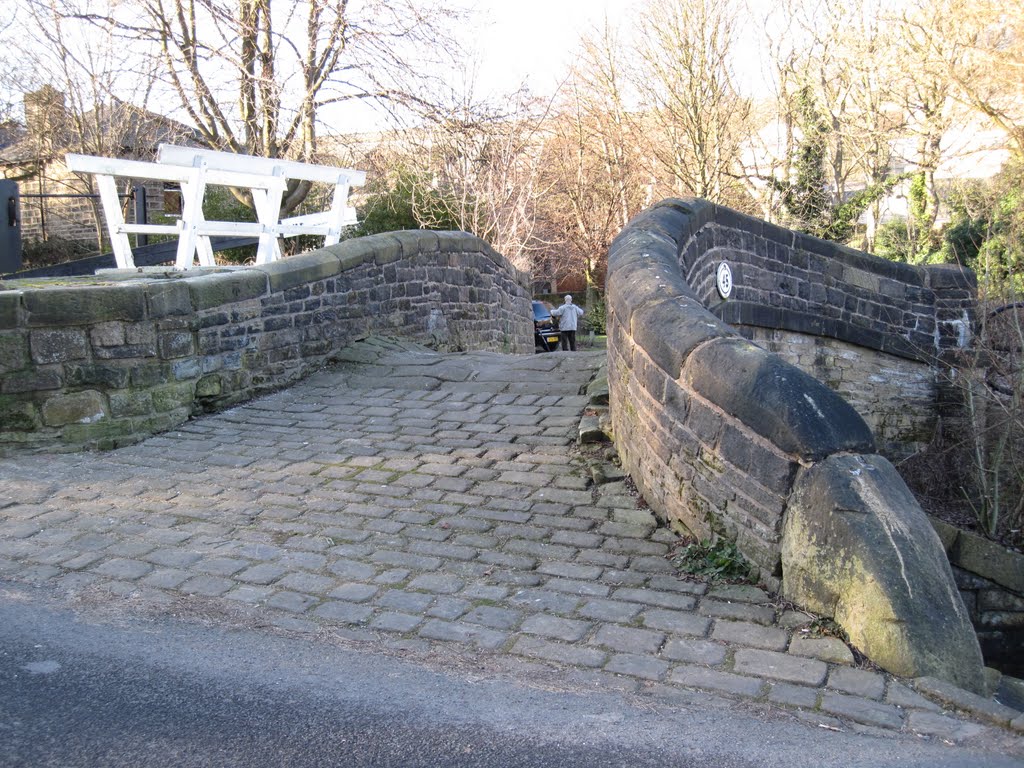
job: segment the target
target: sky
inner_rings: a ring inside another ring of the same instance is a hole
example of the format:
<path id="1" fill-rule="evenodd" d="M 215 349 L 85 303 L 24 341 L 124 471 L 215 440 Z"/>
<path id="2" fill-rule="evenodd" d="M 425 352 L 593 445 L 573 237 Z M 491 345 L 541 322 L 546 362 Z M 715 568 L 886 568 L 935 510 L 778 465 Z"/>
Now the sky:
<path id="1" fill-rule="evenodd" d="M 613 24 L 623 19 L 630 10 L 639 4 L 639 0 L 477 0 L 479 30 L 475 36 L 480 57 L 479 82 L 482 88 L 498 91 L 513 91 L 526 81 L 534 93 L 543 94 L 550 92 L 565 74 L 582 34 L 589 29 L 602 25 L 606 14 Z"/>
<path id="2" fill-rule="evenodd" d="M 482 89 L 498 92 L 513 92 L 526 80 L 535 95 L 550 95 L 565 76 L 576 52 L 581 35 L 603 25 L 606 17 L 613 26 L 629 27 L 644 4 L 644 0 L 465 0 L 478 10 L 477 24 L 469 35 L 475 40 L 480 59 L 478 82 Z M 742 89 L 753 93 L 765 88 L 763 29 L 749 24 L 741 26 L 744 54 L 733 61 Z M 747 0 L 746 21 L 753 21 L 775 6 L 775 0 Z"/>

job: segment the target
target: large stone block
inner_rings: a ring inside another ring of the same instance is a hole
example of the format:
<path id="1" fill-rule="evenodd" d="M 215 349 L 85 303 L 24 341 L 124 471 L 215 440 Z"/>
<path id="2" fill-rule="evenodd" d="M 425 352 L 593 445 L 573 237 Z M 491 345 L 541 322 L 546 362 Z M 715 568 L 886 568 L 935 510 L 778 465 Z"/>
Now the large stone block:
<path id="1" fill-rule="evenodd" d="M 63 386 L 63 382 L 61 366 L 57 365 L 42 367 L 35 367 L 5 375 L 0 382 L 0 392 L 7 394 L 23 393 L 58 389 Z"/>
<path id="2" fill-rule="evenodd" d="M 140 283 L 127 283 L 122 285 L 108 286 L 87 285 L 28 291 L 23 294 L 23 303 L 28 315 L 28 323 L 32 326 L 59 326 L 73 323 L 82 325 L 110 321 L 139 321 L 144 319 L 146 314 L 146 301 L 145 286 Z"/>
<path id="3" fill-rule="evenodd" d="M 23 369 L 29 362 L 29 353 L 28 334 L 22 331 L 0 332 L 0 374 Z"/>
<path id="4" fill-rule="evenodd" d="M 261 297 L 267 293 L 267 275 L 261 271 L 246 269 L 236 271 L 215 273 L 190 277 L 187 282 L 190 293 L 192 305 L 196 312 Z"/>
<path id="5" fill-rule="evenodd" d="M 713 338 L 725 338 L 731 335 L 730 330 L 694 299 L 684 296 L 642 306 L 635 311 L 631 319 L 631 332 L 633 338 L 662 369 L 673 379 L 678 378 L 683 364 L 688 354 L 701 343 Z"/>
<path id="6" fill-rule="evenodd" d="M 188 285 L 185 281 L 178 279 L 154 281 L 146 286 L 146 293 L 150 318 L 161 318 L 191 314 L 192 310 L 191 297 Z"/>
<path id="7" fill-rule="evenodd" d="M 266 275 L 272 292 L 283 291 L 336 276 L 341 270 L 340 262 L 335 253 L 322 249 L 308 253 L 279 260 L 268 264 L 258 265 L 253 269 Z"/>
<path id="8" fill-rule="evenodd" d="M 439 234 L 445 235 L 446 246 L 445 250 L 454 250 L 447 245 L 453 238 L 449 236 L 455 233 L 441 233 L 425 230 L 407 230 L 390 233 L 391 236 L 398 240 L 401 245 L 402 253 L 405 258 L 410 258 L 422 253 L 436 253 L 440 251 L 439 240 Z M 475 243 L 470 243 L 466 237 L 460 244 L 459 250 L 478 245 Z"/>
<path id="9" fill-rule="evenodd" d="M 833 456 L 805 471 L 797 480 L 787 510 L 782 543 L 783 595 L 805 608 L 834 618 L 848 633 L 851 643 L 886 670 L 905 677 L 936 676 L 972 691 L 983 690 L 983 664 L 980 649 L 941 543 L 916 500 L 889 462 L 879 456 Z"/>
<path id="10" fill-rule="evenodd" d="M 33 363 L 43 365 L 87 358 L 89 347 L 85 331 L 77 327 L 64 328 L 42 329 L 32 331 L 30 337 L 30 344 Z"/>
<path id="11" fill-rule="evenodd" d="M 874 452 L 874 440 L 870 430 L 863 420 L 845 400 L 812 377 L 772 354 L 742 339 L 735 338 L 715 341 L 696 350 L 687 361 L 681 377 L 697 392 L 787 453 L 795 454 L 805 459 L 816 459 L 843 451 Z"/>
<path id="12" fill-rule="evenodd" d="M 951 556 L 960 567 L 1024 595 L 1024 556 L 978 535 L 962 531 L 957 538 Z"/>
<path id="13" fill-rule="evenodd" d="M 127 387 L 130 381 L 131 368 L 122 364 L 110 363 L 88 364 L 65 366 L 65 373 L 68 385 L 72 387 L 97 387 L 105 390 L 112 389 L 121 389 Z"/>
<path id="14" fill-rule="evenodd" d="M 0 432 L 6 431 L 17 432 L 33 432 L 39 427 L 39 419 L 36 409 L 32 403 L 17 397 L 0 395 Z"/>
<path id="15" fill-rule="evenodd" d="M 195 353 L 193 333 L 185 331 L 169 331 L 158 334 L 158 347 L 161 358 L 170 359 L 188 356 Z"/>
<path id="16" fill-rule="evenodd" d="M 154 411 L 165 412 L 184 407 L 189 407 L 194 397 L 195 388 L 193 384 L 187 382 L 176 384 L 169 384 L 152 390 L 151 394 Z"/>
<path id="17" fill-rule="evenodd" d="M 18 325 L 21 303 L 22 291 L 0 290 L 0 330 L 16 328 Z"/>
<path id="18" fill-rule="evenodd" d="M 81 392 L 54 395 L 44 402 L 42 409 L 43 422 L 48 426 L 62 426 L 72 424 L 90 424 L 103 420 L 107 415 L 107 408 L 105 399 L 101 393 L 95 390 L 86 390 Z"/>

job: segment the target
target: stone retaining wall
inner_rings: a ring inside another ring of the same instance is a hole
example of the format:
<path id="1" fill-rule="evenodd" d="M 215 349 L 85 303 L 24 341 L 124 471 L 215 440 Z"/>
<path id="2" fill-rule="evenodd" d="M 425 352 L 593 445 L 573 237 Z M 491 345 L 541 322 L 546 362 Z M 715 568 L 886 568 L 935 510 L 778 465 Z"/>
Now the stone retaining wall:
<path id="1" fill-rule="evenodd" d="M 415 231 L 362 238 L 262 266 L 177 273 L 114 272 L 96 277 L 6 282 L 0 292 L 0 455 L 26 449 L 59 450 L 106 448 L 129 443 L 182 423 L 194 413 L 219 409 L 286 385 L 327 363 L 343 346 L 372 333 L 395 335 L 446 349 L 482 349 L 526 353 L 533 352 L 529 280 L 480 239 L 466 234 Z"/>
<path id="2" fill-rule="evenodd" d="M 900 675 L 935 675 L 976 691 L 983 689 L 981 653 L 940 541 L 894 467 L 878 453 L 871 429 L 848 402 L 808 373 L 745 339 L 721 318 L 747 326 L 809 332 L 895 355 L 899 360 L 923 361 L 965 341 L 971 311 L 965 296 L 969 280 L 954 279 L 948 271 L 896 269 L 878 259 L 773 227 L 699 200 L 667 200 L 636 216 L 616 239 L 609 252 L 607 285 L 609 402 L 616 449 L 647 503 L 660 517 L 695 536 L 734 541 L 762 583 L 808 609 L 837 619 L 857 647 L 886 669 Z M 733 266 L 737 302 L 715 299 L 715 270 L 723 259 Z M 764 312 L 753 302 L 768 301 Z"/>
<path id="3" fill-rule="evenodd" d="M 1024 556 L 979 535 L 958 529 L 935 518 L 930 519 L 942 542 L 951 563 L 958 588 L 976 630 L 986 661 L 1012 675 L 1020 677 L 1024 674 Z"/>

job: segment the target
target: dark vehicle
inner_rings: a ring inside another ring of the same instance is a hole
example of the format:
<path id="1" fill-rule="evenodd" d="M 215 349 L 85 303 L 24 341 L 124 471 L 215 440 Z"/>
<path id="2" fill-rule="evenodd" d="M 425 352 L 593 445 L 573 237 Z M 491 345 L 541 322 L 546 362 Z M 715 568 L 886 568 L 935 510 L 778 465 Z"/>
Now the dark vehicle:
<path id="1" fill-rule="evenodd" d="M 539 352 L 553 351 L 559 348 L 560 333 L 547 305 L 543 302 L 533 300 L 532 305 L 535 333 L 535 349 Z"/>

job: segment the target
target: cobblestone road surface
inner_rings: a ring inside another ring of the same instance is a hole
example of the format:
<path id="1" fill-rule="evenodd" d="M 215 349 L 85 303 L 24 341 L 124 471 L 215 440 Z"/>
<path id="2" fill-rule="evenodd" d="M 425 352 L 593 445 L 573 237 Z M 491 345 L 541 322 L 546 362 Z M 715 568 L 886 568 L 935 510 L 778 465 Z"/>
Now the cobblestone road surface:
<path id="1" fill-rule="evenodd" d="M 331 631 L 388 650 L 476 659 L 493 669 L 522 670 L 556 685 L 599 686 L 681 701 L 697 695 L 721 705 L 776 709 L 824 728 L 922 736 L 956 742 L 995 738 L 1016 753 L 1022 741 L 998 725 L 1014 713 L 997 710 L 989 719 L 953 714 L 895 678 L 854 663 L 850 650 L 836 639 L 809 637 L 806 614 L 788 609 L 754 586 L 709 586 L 678 577 L 666 556 L 675 540 L 619 481 L 595 486 L 575 443 L 580 419 L 589 402 L 584 389 L 603 361 L 603 352 L 518 356 L 481 353 L 444 355 L 398 343 L 374 340 L 350 348 L 350 360 L 280 392 L 120 450 L 99 454 L 24 456 L 0 461 L 0 580 L 42 584 L 71 599 L 97 595 L 166 612 L 204 605 L 288 630 Z"/>

